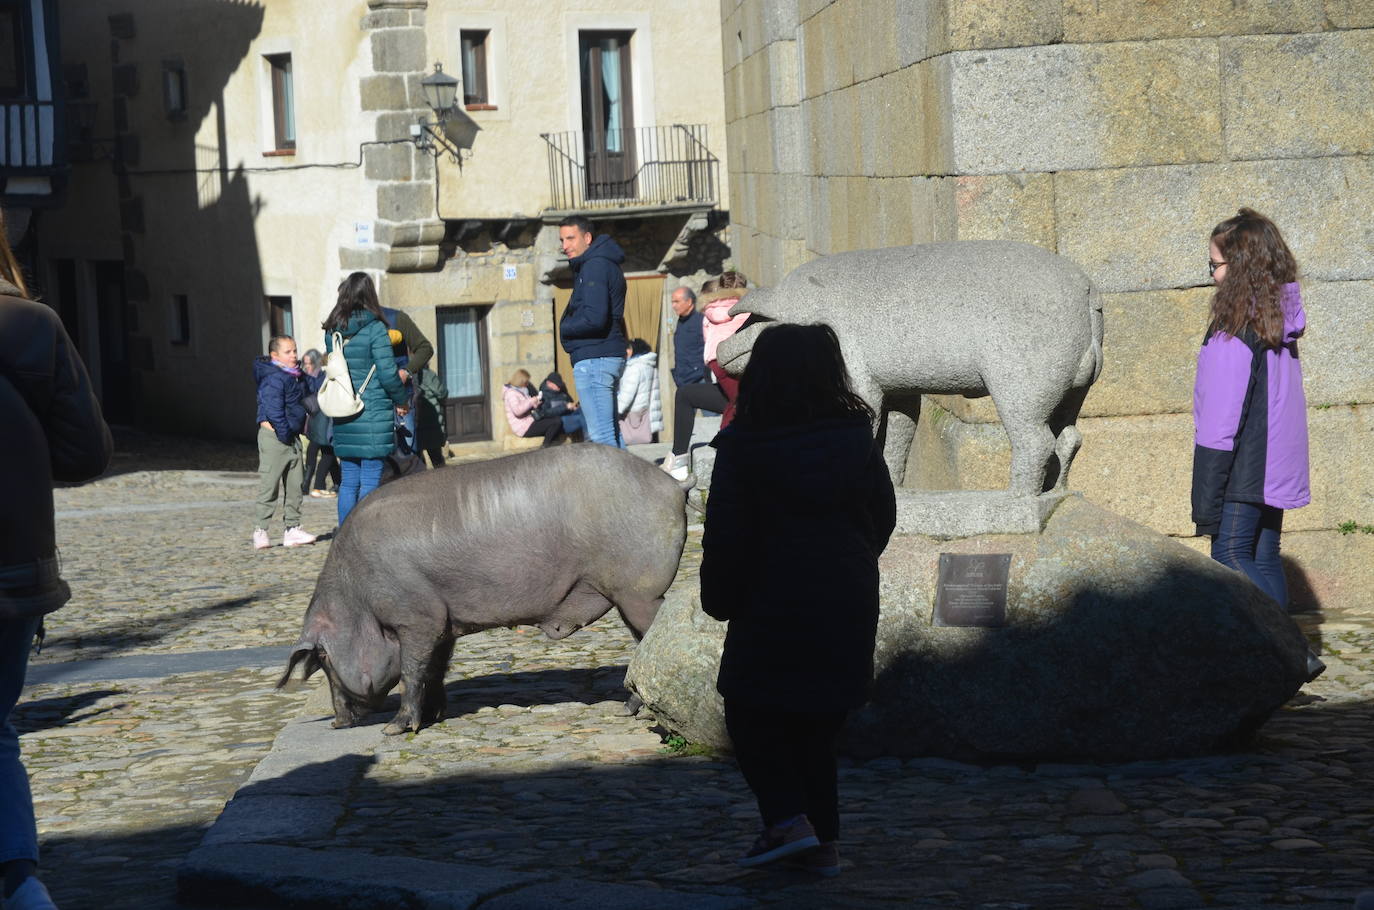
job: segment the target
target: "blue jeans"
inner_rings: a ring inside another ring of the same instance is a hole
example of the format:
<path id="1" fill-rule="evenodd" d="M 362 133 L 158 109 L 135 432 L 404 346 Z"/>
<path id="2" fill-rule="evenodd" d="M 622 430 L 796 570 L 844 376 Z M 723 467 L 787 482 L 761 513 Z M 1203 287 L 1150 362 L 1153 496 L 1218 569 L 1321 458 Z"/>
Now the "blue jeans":
<path id="1" fill-rule="evenodd" d="M 398 449 L 404 454 L 418 454 L 420 449 L 417 443 L 417 421 L 415 404 L 417 397 L 414 393 L 414 380 L 406 380 L 405 387 L 409 409 L 404 417 L 397 416 L 395 420 L 397 427 L 401 430 L 397 435 Z"/>
<path id="2" fill-rule="evenodd" d="M 341 458 L 340 463 L 341 477 L 337 500 L 339 525 L 341 525 L 359 501 L 379 486 L 385 459 L 377 458 Z"/>
<path id="3" fill-rule="evenodd" d="M 590 442 L 624 448 L 624 443 L 620 436 L 616 410 L 616 387 L 625 367 L 625 357 L 601 357 L 581 360 L 573 365 L 573 375 L 581 400 L 581 410 L 585 420 L 587 437 Z"/>
<path id="4" fill-rule="evenodd" d="M 586 427 L 586 423 L 582 413 L 579 411 L 566 413 L 560 417 L 561 421 L 563 432 L 569 435 L 579 432 L 583 432 Z"/>
<path id="5" fill-rule="evenodd" d="M 29 619 L 0 621 L 0 864 L 18 860 L 38 861 L 37 833 L 31 794 L 27 774 L 21 761 L 18 733 L 10 721 L 10 713 L 17 702 L 22 689 L 29 654 L 40 620 L 36 617 Z"/>
<path id="6" fill-rule="evenodd" d="M 1237 502 L 1224 502 L 1218 533 L 1212 538 L 1211 555 L 1216 561 L 1244 573 L 1265 593 L 1286 609 L 1288 601 L 1287 588 L 1280 555 L 1280 540 L 1284 511 L 1275 507 Z"/>

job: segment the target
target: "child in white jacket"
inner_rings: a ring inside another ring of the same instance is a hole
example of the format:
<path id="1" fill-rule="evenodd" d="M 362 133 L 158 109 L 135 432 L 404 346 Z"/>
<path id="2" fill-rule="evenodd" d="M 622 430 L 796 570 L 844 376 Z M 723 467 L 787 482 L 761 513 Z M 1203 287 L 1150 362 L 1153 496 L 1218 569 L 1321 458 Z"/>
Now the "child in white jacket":
<path id="1" fill-rule="evenodd" d="M 627 363 L 619 383 L 617 399 L 617 414 L 620 420 L 621 434 L 627 444 L 639 444 L 651 442 L 654 434 L 662 431 L 663 426 L 656 353 L 652 351 L 645 340 L 636 337 L 627 345 Z"/>

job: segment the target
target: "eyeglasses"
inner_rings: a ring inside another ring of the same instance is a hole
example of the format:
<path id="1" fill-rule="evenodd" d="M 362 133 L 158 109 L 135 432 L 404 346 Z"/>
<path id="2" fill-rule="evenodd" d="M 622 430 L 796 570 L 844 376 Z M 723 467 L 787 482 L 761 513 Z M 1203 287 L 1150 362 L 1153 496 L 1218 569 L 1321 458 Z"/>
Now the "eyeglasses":
<path id="1" fill-rule="evenodd" d="M 1209 277 L 1214 277 L 1217 269 L 1227 264 L 1225 261 L 1214 261 L 1209 259 L 1208 268 Z"/>

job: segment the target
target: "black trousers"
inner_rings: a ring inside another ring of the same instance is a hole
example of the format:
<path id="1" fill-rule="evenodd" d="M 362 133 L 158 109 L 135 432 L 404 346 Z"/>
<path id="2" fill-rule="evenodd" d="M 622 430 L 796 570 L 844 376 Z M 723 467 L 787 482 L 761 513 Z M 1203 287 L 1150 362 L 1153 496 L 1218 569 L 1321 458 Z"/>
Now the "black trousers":
<path id="1" fill-rule="evenodd" d="M 744 704 L 727 697 L 724 702 L 727 729 L 734 745 L 736 759 L 744 778 L 756 797 L 764 825 L 770 827 L 804 812 L 822 843 L 835 841 L 839 834 L 838 788 L 835 750 L 837 737 L 847 715 L 847 711 L 795 712 Z"/>
<path id="2" fill-rule="evenodd" d="M 675 456 L 687 453 L 689 447 L 697 408 L 712 411 L 723 412 L 729 404 L 724 393 L 717 384 L 710 382 L 703 382 L 678 386 L 675 394 L 674 415 L 674 432 L 672 452 Z"/>
<path id="3" fill-rule="evenodd" d="M 548 447 L 557 443 L 563 435 L 562 420 L 558 415 L 536 419 L 525 432 L 524 437 L 529 438 L 543 435 L 544 439 L 541 447 Z"/>
<path id="4" fill-rule="evenodd" d="M 332 446 L 324 445 L 311 441 L 307 447 L 305 468 L 303 472 L 302 493 L 309 493 L 311 489 L 325 489 L 326 478 L 332 475 L 337 489 L 340 479 L 340 473 Z"/>

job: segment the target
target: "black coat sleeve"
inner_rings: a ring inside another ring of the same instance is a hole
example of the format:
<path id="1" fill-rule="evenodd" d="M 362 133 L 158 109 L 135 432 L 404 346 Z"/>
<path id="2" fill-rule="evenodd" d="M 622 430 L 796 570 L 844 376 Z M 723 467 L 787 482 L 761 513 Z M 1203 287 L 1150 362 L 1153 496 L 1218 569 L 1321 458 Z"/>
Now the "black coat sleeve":
<path id="1" fill-rule="evenodd" d="M 703 557 L 699 573 L 701 606 L 708 615 L 725 622 L 733 617 L 736 604 L 746 597 L 749 572 L 750 509 L 743 500 L 744 493 L 733 458 L 728 449 L 718 452 L 712 474 L 712 482 L 707 504 L 703 538 Z"/>

